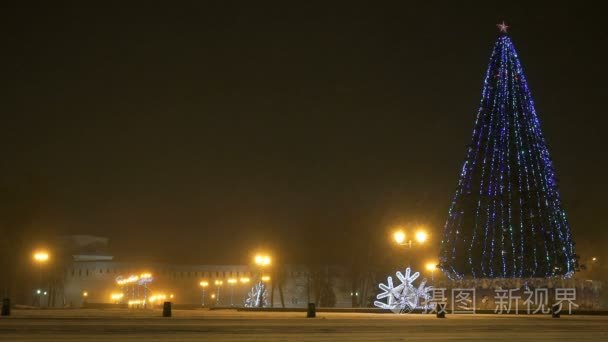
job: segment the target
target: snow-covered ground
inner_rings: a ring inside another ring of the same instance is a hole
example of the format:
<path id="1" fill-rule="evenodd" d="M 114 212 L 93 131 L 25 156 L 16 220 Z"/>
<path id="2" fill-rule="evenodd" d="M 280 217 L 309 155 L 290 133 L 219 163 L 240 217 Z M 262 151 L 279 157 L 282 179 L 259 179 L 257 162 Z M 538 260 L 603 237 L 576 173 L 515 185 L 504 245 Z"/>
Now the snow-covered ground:
<path id="1" fill-rule="evenodd" d="M 12 317 L 0 317 L 0 341 L 310 341 L 435 341 L 439 340 L 484 341 L 495 340 L 516 341 L 521 340 L 552 341 L 556 340 L 585 341 L 608 340 L 608 316 L 564 316 L 554 320 L 550 316 L 500 315 L 450 315 L 445 319 L 438 319 L 431 315 L 408 314 L 404 315 L 348 313 L 318 313 L 315 319 L 305 319 L 305 313 L 273 312 L 239 312 L 231 310 L 174 310 L 172 318 L 162 318 L 160 310 L 95 310 L 76 309 L 72 310 L 14 310 Z"/>

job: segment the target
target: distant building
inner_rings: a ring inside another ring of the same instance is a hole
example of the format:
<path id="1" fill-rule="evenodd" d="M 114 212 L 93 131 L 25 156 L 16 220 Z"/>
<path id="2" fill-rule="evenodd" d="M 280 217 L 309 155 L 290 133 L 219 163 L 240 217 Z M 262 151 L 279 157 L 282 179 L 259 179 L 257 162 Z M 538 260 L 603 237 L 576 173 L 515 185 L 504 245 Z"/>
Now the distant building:
<path id="1" fill-rule="evenodd" d="M 102 306 L 114 304 L 142 306 L 144 297 L 149 303 L 151 298 L 158 304 L 165 300 L 173 302 L 178 306 L 242 306 L 252 286 L 261 276 L 260 270 L 248 265 L 181 265 L 157 263 L 136 263 L 115 261 L 109 251 L 107 238 L 83 235 L 60 237 L 59 242 L 66 258 L 60 281 L 56 282 L 57 286 L 51 306 L 62 307 Z M 326 267 L 311 273 L 306 266 L 285 265 L 268 273 L 268 299 L 273 291 L 273 307 L 305 307 L 308 302 L 316 302 L 321 306 L 350 307 L 352 304 L 350 284 L 343 269 L 335 266 Z M 151 276 L 151 279 L 140 280 L 142 275 Z M 203 289 L 201 285 L 203 281 L 209 284 Z"/>

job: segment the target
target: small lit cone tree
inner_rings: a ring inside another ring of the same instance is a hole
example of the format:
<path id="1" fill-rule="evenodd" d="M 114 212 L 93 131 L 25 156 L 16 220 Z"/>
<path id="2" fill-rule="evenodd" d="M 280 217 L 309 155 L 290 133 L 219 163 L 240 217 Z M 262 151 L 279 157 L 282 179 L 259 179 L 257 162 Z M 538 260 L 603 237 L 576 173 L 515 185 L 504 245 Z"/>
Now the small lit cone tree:
<path id="1" fill-rule="evenodd" d="M 531 94 L 517 53 L 503 23 L 499 26 L 502 32 L 493 49 L 485 77 L 480 105 L 474 125 L 472 141 L 468 147 L 456 190 L 444 229 L 440 252 L 440 268 L 453 279 L 470 278 L 518 278 L 559 276 L 568 277 L 574 273 L 576 260 L 574 245 L 566 215 L 561 203 L 555 172 Z"/>

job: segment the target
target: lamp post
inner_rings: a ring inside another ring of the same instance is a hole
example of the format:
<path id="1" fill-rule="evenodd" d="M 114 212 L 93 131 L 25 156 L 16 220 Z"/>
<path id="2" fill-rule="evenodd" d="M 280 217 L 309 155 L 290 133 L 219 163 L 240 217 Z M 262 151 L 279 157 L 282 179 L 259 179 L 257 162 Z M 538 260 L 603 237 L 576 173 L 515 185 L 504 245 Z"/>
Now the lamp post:
<path id="1" fill-rule="evenodd" d="M 415 233 L 415 237 L 416 241 L 420 244 L 422 244 L 427 241 L 428 235 L 425 231 L 421 230 L 420 230 Z"/>
<path id="2" fill-rule="evenodd" d="M 425 230 L 421 229 L 415 231 L 413 240 L 408 237 L 405 231 L 401 229 L 397 229 L 393 234 L 393 240 L 396 244 L 400 246 L 404 246 L 410 249 L 415 245 L 423 245 L 428 239 L 428 234 Z M 411 267 L 411 258 L 408 258 L 408 267 Z"/>
<path id="3" fill-rule="evenodd" d="M 228 283 L 230 286 L 231 291 L 230 296 L 230 306 L 233 306 L 233 300 L 234 286 L 237 282 L 237 279 L 233 278 L 229 278 L 231 279 L 228 279 Z"/>
<path id="4" fill-rule="evenodd" d="M 412 247 L 414 242 L 412 239 L 408 239 L 406 234 L 403 230 L 399 229 L 393 233 L 393 240 L 399 245 L 406 246 L 410 249 Z M 415 242 L 421 245 L 426 242 L 428 238 L 428 234 L 423 230 L 419 230 L 415 232 Z"/>
<path id="5" fill-rule="evenodd" d="M 257 254 L 254 258 L 254 263 L 259 269 L 260 288 L 263 290 L 257 296 L 262 299 L 258 304 L 262 308 L 264 304 L 264 294 L 266 291 L 266 287 L 264 283 L 269 281 L 271 277 L 263 275 L 264 269 L 270 266 L 272 262 L 271 257 L 267 254 Z M 272 308 L 273 300 L 272 296 L 273 294 L 271 290 L 271 297 L 270 301 Z"/>
<path id="6" fill-rule="evenodd" d="M 257 255 L 256 255 L 254 260 L 256 265 L 263 267 L 269 266 L 271 263 L 271 259 L 269 255 L 259 254 Z"/>
<path id="7" fill-rule="evenodd" d="M 207 286 L 208 288 L 209 283 L 206 281 L 202 281 L 198 284 L 201 286 L 202 290 L 202 307 L 206 306 L 205 305 L 205 290 Z"/>
<path id="8" fill-rule="evenodd" d="M 143 286 L 144 294 L 143 305 L 144 309 L 148 304 L 148 284 L 153 281 L 153 278 L 151 273 L 141 273 L 139 277 L 137 284 Z"/>
<path id="9" fill-rule="evenodd" d="M 33 257 L 34 262 L 38 265 L 39 269 L 39 284 L 40 288 L 37 290 L 38 298 L 38 306 L 41 307 L 42 296 L 43 280 L 43 266 L 49 262 L 50 256 L 48 252 L 44 250 L 39 250 L 34 252 Z M 46 291 L 43 292 L 46 294 Z"/>
<path id="10" fill-rule="evenodd" d="M 401 230 L 398 230 L 393 233 L 393 240 L 399 245 L 406 245 L 411 246 L 411 239 L 408 244 L 405 242 L 406 238 L 405 232 Z"/>
<path id="11" fill-rule="evenodd" d="M 221 280 L 216 280 L 214 284 L 216 285 L 216 293 L 217 291 L 216 300 L 216 304 L 219 304 L 220 302 L 220 288 L 223 284 L 223 281 Z"/>
<path id="12" fill-rule="evenodd" d="M 426 269 L 431 272 L 431 281 L 434 282 L 434 271 L 435 271 L 437 267 L 436 266 L 437 263 L 435 262 L 430 262 L 425 265 L 425 267 Z"/>

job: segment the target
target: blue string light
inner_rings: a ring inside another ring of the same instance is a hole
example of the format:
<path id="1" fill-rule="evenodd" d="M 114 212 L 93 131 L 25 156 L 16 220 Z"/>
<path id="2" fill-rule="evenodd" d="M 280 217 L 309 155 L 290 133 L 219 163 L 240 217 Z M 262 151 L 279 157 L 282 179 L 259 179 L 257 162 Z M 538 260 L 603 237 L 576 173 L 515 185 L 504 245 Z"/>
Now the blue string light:
<path id="1" fill-rule="evenodd" d="M 483 278 L 493 278 L 571 276 L 574 272 L 575 264 L 574 244 L 565 212 L 562 207 L 554 169 L 524 72 L 513 44 L 506 32 L 506 24 L 493 49 L 485 76 L 480 106 L 475 120 L 471 143 L 468 148 L 455 193 L 448 214 L 440 251 L 440 267 L 451 278 L 460 280 L 464 277 Z"/>

